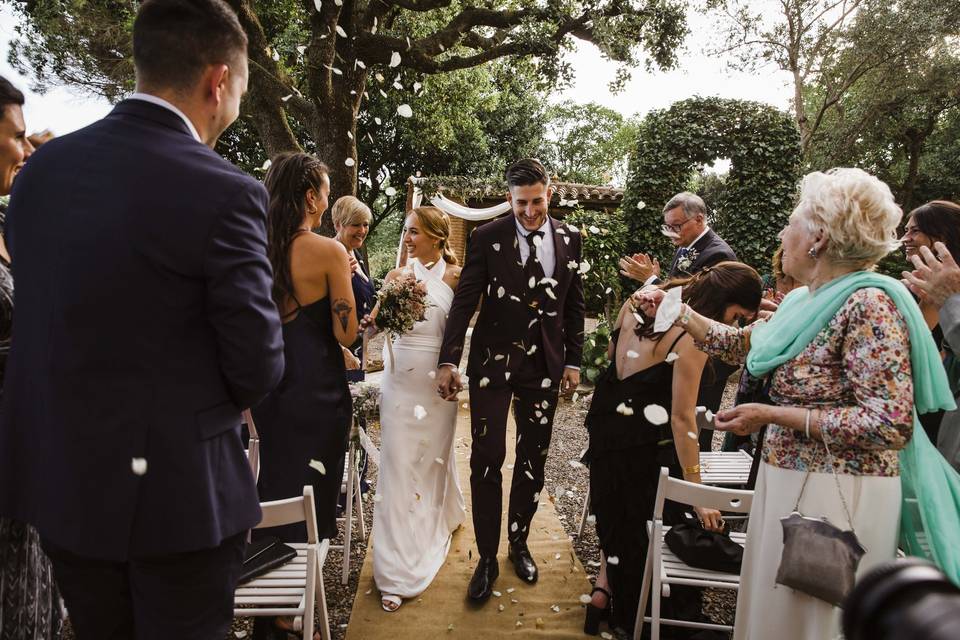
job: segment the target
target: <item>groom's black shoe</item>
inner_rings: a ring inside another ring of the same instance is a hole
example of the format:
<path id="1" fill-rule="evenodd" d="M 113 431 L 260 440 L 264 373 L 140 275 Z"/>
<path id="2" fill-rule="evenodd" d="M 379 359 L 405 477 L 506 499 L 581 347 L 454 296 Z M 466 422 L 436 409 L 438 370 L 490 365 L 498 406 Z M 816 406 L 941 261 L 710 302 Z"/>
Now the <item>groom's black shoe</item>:
<path id="1" fill-rule="evenodd" d="M 538 569 L 525 543 L 511 543 L 509 546 L 509 558 L 513 563 L 517 576 L 526 583 L 534 584 L 538 578 Z"/>
<path id="2" fill-rule="evenodd" d="M 472 600 L 478 602 L 486 601 L 491 595 L 493 585 L 499 574 L 498 562 L 496 557 L 485 557 L 481 556 L 478 565 L 468 586 L 468 597 Z"/>

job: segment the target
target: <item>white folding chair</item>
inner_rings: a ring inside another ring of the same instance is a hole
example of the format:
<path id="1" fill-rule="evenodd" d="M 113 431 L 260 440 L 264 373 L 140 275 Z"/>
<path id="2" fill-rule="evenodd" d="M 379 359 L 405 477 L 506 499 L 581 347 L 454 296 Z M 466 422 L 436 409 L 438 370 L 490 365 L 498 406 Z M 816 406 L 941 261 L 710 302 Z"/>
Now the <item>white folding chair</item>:
<path id="1" fill-rule="evenodd" d="M 341 492 L 346 496 L 344 514 L 337 519 L 338 523 L 343 523 L 343 544 L 331 545 L 332 550 L 341 550 L 343 554 L 341 580 L 343 585 L 348 584 L 350 568 L 350 554 L 353 536 L 353 516 L 355 512 L 361 540 L 365 539 L 366 535 L 359 474 L 356 441 L 358 426 L 355 419 L 351 430 L 347 461 L 344 470 L 341 486 Z"/>
<path id="2" fill-rule="evenodd" d="M 735 452 L 702 452 L 698 455 L 702 466 L 701 481 L 703 485 L 734 486 L 743 486 L 748 483 L 750 470 L 753 459 L 751 455 L 742 450 Z M 589 514 L 590 502 L 589 492 L 585 500 L 578 525 L 577 534 L 578 538 L 582 536 L 586 520 Z"/>
<path id="3" fill-rule="evenodd" d="M 309 485 L 304 487 L 302 496 L 281 500 L 261 503 L 263 518 L 256 528 L 267 528 L 305 521 L 307 530 L 307 542 L 290 544 L 297 552 L 297 556 L 282 566 L 237 587 L 235 594 L 234 613 L 235 617 L 280 616 L 294 616 L 294 630 L 302 631 L 304 640 L 313 640 L 315 607 L 319 606 L 321 627 L 320 632 L 323 640 L 330 640 L 329 622 L 322 571 L 329 547 L 329 540 L 318 540 L 313 488 Z"/>
<path id="4" fill-rule="evenodd" d="M 664 467 L 661 471 L 652 521 L 648 521 L 649 542 L 634 635 L 635 640 L 640 640 L 644 622 L 651 622 L 651 640 L 659 640 L 661 624 L 691 628 L 731 631 L 732 626 L 661 618 L 661 596 L 669 597 L 671 584 L 730 589 L 739 592 L 740 576 L 736 574 L 693 568 L 682 561 L 673 554 L 664 542 L 664 535 L 670 528 L 663 525 L 663 511 L 665 500 L 669 499 L 682 504 L 716 509 L 725 512 L 748 514 L 752 505 L 753 491 L 736 490 L 702 485 L 671 478 L 668 469 Z M 731 539 L 744 546 L 746 534 L 742 533 L 731 533 Z M 652 594 L 651 616 L 645 616 L 647 601 Z"/>

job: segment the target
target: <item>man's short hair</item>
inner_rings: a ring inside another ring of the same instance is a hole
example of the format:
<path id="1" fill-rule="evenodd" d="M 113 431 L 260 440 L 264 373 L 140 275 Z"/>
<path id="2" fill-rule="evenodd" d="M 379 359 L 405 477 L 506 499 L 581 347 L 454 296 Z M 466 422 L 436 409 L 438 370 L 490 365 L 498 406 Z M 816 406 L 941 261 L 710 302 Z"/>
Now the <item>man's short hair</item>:
<path id="1" fill-rule="evenodd" d="M 524 158 L 514 163 L 508 167 L 505 173 L 505 177 L 508 187 L 525 186 L 541 183 L 545 185 L 549 186 L 550 182 L 550 178 L 545 167 L 539 160 L 532 158 Z"/>
<path id="2" fill-rule="evenodd" d="M 148 0 L 140 6 L 133 28 L 133 44 L 134 60 L 138 81 L 149 87 L 188 90 L 195 84 L 204 69 L 213 64 L 236 64 L 238 59 L 247 54 L 247 37 L 233 9 L 222 0 Z"/>
<path id="3" fill-rule="evenodd" d="M 4 111 L 8 105 L 23 106 L 25 101 L 23 93 L 15 87 L 7 80 L 0 75 L 0 112 Z"/>
<path id="4" fill-rule="evenodd" d="M 691 192 L 681 192 L 672 197 L 663 208 L 663 214 L 676 208 L 681 207 L 687 220 L 692 219 L 699 214 L 707 216 L 707 208 L 702 198 Z"/>

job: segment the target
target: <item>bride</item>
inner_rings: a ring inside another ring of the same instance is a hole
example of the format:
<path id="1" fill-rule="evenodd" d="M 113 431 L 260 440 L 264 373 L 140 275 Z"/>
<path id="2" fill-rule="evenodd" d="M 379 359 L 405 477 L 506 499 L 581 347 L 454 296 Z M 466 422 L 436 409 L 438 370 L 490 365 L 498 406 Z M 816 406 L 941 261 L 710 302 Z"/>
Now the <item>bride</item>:
<path id="1" fill-rule="evenodd" d="M 374 507 L 373 566 L 375 581 L 381 593 L 383 610 L 396 612 L 404 598 L 416 597 L 427 588 L 446 559 L 452 533 L 465 518 L 465 505 L 459 484 L 454 451 L 454 440 L 457 403 L 446 401 L 437 395 L 433 378 L 446 321 L 460 274 L 456 258 L 447 245 L 449 238 L 449 218 L 436 207 L 418 207 L 411 211 L 405 221 L 403 242 L 407 253 L 407 266 L 390 272 L 386 277 L 388 281 L 410 271 L 427 286 L 428 307 L 425 320 L 394 341 L 390 350 L 384 349 L 384 372 L 381 384 L 381 461 L 377 488 L 378 500 Z"/>

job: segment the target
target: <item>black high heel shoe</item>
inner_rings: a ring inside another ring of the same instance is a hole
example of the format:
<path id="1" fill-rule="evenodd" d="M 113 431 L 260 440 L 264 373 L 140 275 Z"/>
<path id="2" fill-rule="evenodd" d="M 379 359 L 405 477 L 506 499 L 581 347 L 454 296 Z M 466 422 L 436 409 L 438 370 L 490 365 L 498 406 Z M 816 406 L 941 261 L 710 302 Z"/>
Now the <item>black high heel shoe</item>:
<path id="1" fill-rule="evenodd" d="M 590 594 L 591 598 L 595 593 L 600 592 L 606 595 L 607 599 L 606 607 L 602 608 L 597 607 L 591 603 L 587 604 L 584 626 L 584 634 L 598 636 L 600 623 L 605 620 L 609 619 L 612 597 L 609 591 L 601 587 L 594 587 Z"/>

